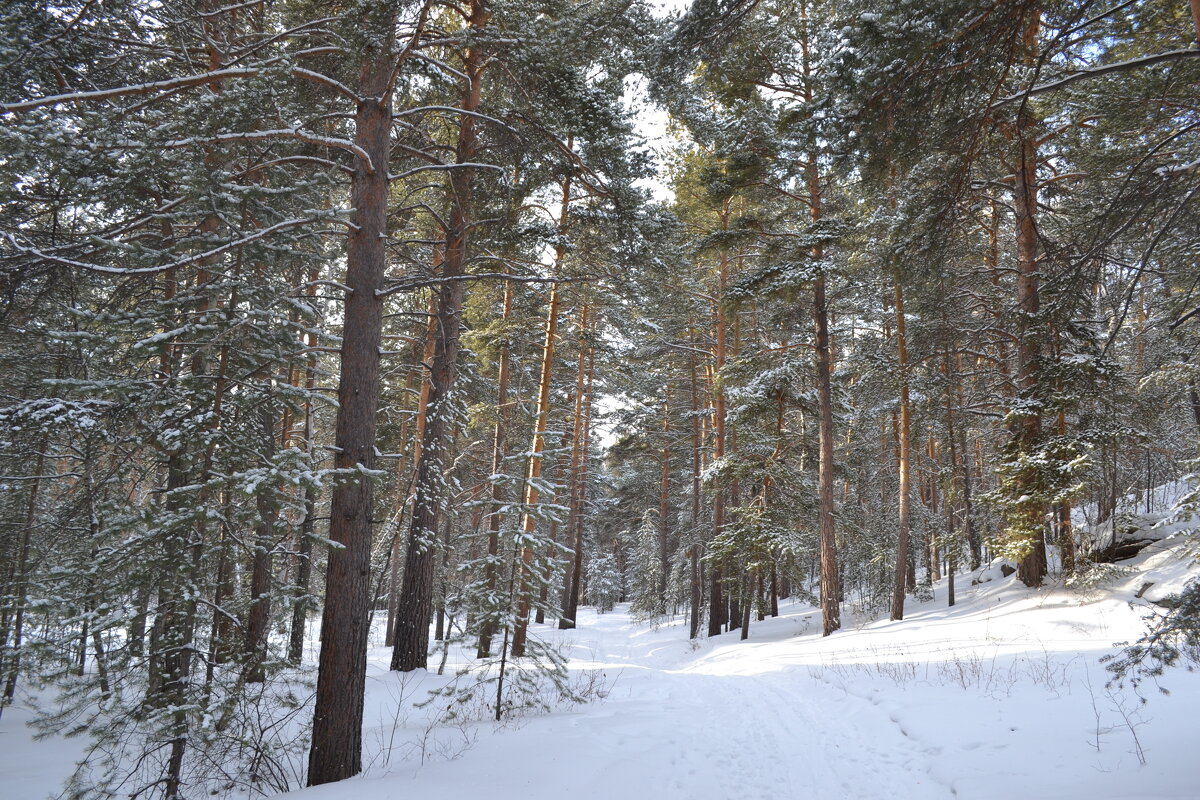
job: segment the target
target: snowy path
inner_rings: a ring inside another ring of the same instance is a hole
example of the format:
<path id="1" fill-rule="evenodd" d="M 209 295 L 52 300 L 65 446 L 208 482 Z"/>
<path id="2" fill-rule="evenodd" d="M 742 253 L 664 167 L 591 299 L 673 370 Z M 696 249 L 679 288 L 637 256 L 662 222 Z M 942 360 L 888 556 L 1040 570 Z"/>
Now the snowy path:
<path id="1" fill-rule="evenodd" d="M 1085 598 L 1055 588 L 1031 592 L 1007 580 L 959 588 L 959 605 L 947 610 L 940 600 L 912 607 L 905 623 L 869 622 L 822 639 L 813 609 L 786 605 L 780 618 L 752 624 L 750 641 L 739 641 L 736 633 L 692 643 L 681 621 L 655 628 L 632 621 L 623 608 L 601 616 L 586 608 L 575 632 L 540 631 L 561 644 L 577 674 L 601 673 L 612 686 L 607 700 L 502 727 L 480 725 L 475 743 L 441 748 L 441 757 L 373 769 L 353 787 L 326 786 L 297 793 L 297 800 L 385 800 L 436 795 L 526 800 L 763 800 L 801 797 L 844 800 L 990 800 L 1008 797 L 1132 800 L 1199 799 L 1190 766 L 1193 722 L 1200 713 L 1200 676 L 1178 671 L 1169 681 L 1173 694 L 1144 706 L 1129 693 L 1108 693 L 1099 657 L 1141 630 L 1140 612 L 1127 604 L 1144 576 L 1134 576 L 1102 597 Z M 386 653 L 380 650 L 371 673 L 381 687 L 396 678 L 381 667 Z M 1146 765 L 1136 757 L 1139 744 L 1146 754 Z"/>
<path id="2" fill-rule="evenodd" d="M 606 699 L 496 726 L 488 721 L 429 727 L 430 709 L 412 705 L 448 679 L 421 672 L 404 675 L 387 671 L 389 652 L 380 646 L 370 651 L 364 737 L 364 774 L 356 779 L 292 793 L 296 800 L 405 800 L 423 797 L 566 800 L 998 800 L 1014 796 L 1029 800 L 1195 800 L 1194 721 L 1200 717 L 1200 674 L 1176 669 L 1165 678 L 1170 698 L 1148 689 L 1149 704 L 1128 692 L 1108 690 L 1100 657 L 1142 631 L 1141 611 L 1129 605 L 1144 582 L 1156 581 L 1156 591 L 1174 591 L 1195 568 L 1189 559 L 1167 553 L 1148 556 L 1126 580 L 1089 598 L 1053 587 L 1031 592 L 1007 579 L 959 589 L 959 605 L 947 610 L 940 586 L 935 601 L 912 605 L 903 623 L 847 619 L 844 631 L 822 639 L 814 609 L 785 603 L 781 617 L 753 623 L 748 642 L 735 633 L 689 643 L 682 620 L 656 627 L 632 621 L 624 608 L 602 615 L 583 609 L 578 630 L 562 632 L 540 625 L 537 633 L 560 644 L 578 681 L 593 677 L 607 687 Z M 28 710 L 12 707 L 0 722 L 0 800 L 35 800 L 53 794 L 84 744 L 81 740 L 32 742 L 21 724 Z"/>
<path id="3" fill-rule="evenodd" d="M 575 800 L 725 800 L 771 800 L 794 797 L 899 800 L 954 797 L 950 787 L 933 779 L 926 754 L 876 703 L 849 694 L 798 669 L 744 675 L 703 658 L 729 645 L 744 648 L 757 643 L 737 643 L 736 634 L 703 643 L 694 651 L 678 624 L 653 630 L 632 622 L 623 609 L 600 616 L 587 609 L 579 630 L 561 635 L 575 671 L 601 671 L 612 684 L 606 701 L 526 721 L 516 727 L 482 732 L 476 743 L 452 760 L 436 760 L 359 782 L 354 798 L 386 798 L 439 792 L 452 796 L 479 796 L 485 786 L 489 797 L 528 800 L 568 796 Z M 349 797 L 344 787 L 329 786 L 298 793 L 305 800 Z M 780 626 L 778 620 L 752 628 L 764 633 Z M 745 666 L 740 659 L 723 664 Z"/>

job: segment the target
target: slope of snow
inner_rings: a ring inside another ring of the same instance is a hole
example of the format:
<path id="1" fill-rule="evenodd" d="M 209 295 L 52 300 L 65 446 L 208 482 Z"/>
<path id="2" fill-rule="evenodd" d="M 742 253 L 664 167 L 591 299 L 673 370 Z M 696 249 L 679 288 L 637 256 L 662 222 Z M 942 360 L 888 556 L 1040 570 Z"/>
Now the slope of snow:
<path id="1" fill-rule="evenodd" d="M 1141 635 L 1147 600 L 1178 590 L 1196 569 L 1185 551 L 1190 537 L 1178 535 L 1158 543 L 1134 560 L 1116 584 L 1084 594 L 1054 587 L 1030 591 L 1006 577 L 972 586 L 969 572 L 958 576 L 958 605 L 946 609 L 944 584 L 930 603 L 911 603 L 904 622 L 848 620 L 845 630 L 823 639 L 815 609 L 785 602 L 780 618 L 752 623 L 749 641 L 738 641 L 738 632 L 690 643 L 682 620 L 656 627 L 632 621 L 624 607 L 603 615 L 585 608 L 576 632 L 539 627 L 539 635 L 561 643 L 578 682 L 590 683 L 605 699 L 499 725 L 490 722 L 430 723 L 447 700 L 416 708 L 428 690 L 451 679 L 424 673 L 405 675 L 387 672 L 388 650 L 378 646 L 370 654 L 364 748 L 365 774 L 355 780 L 293 792 L 295 800 L 382 800 L 429 796 L 498 798 L 502 800 L 708 800 L 804 797 L 894 800 L 934 798 L 1194 798 L 1199 796 L 1192 761 L 1194 721 L 1200 714 L 1200 676 L 1179 669 L 1164 678 L 1170 697 L 1144 685 L 1147 703 L 1129 689 L 1110 688 L 1100 657 Z M 23 711 L 13 708 L 0 720 L 0 796 L 32 800 L 54 790 L 82 742 L 31 742 L 20 727 Z M 468 658 L 452 649 L 446 674 Z"/>

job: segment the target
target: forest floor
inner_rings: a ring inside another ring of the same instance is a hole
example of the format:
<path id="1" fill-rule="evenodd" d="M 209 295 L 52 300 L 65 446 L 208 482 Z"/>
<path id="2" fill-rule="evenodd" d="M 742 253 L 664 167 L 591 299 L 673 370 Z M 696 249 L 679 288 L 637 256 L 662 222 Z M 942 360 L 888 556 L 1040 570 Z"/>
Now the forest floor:
<path id="1" fill-rule="evenodd" d="M 1196 798 L 1194 724 L 1200 713 L 1200 674 L 1174 669 L 1160 681 L 1172 693 L 1165 697 L 1155 684 L 1143 683 L 1139 690 L 1111 687 L 1101 657 L 1142 634 L 1148 602 L 1179 590 L 1197 567 L 1181 549 L 1190 537 L 1172 537 L 1122 565 L 1126 573 L 1104 588 L 1084 593 L 1053 585 L 1030 591 L 994 570 L 958 575 L 957 605 L 947 609 L 945 583 L 936 584 L 932 601 L 912 602 L 903 623 L 849 616 L 842 631 L 823 639 L 816 609 L 786 600 L 778 618 L 752 623 L 748 642 L 736 632 L 690 643 L 683 620 L 653 626 L 632 620 L 625 606 L 604 614 L 582 610 L 579 630 L 562 632 L 540 625 L 538 634 L 562 646 L 577 684 L 604 698 L 504 723 L 445 721 L 446 699 L 418 708 L 428 689 L 450 680 L 430 673 L 390 674 L 386 648 L 371 649 L 364 745 L 365 774 L 356 780 L 295 792 L 296 800 L 388 800 L 419 797 L 484 797 L 496 800 L 749 800 L 803 797 L 848 800 L 923 798 Z M 0 723 L 0 797 L 32 800 L 54 791 L 84 743 L 60 738 L 33 742 L 20 725 L 30 712 L 14 706 Z M 450 651 L 447 676 L 463 655 Z"/>
<path id="2" fill-rule="evenodd" d="M 935 585 L 934 600 L 910 605 L 903 623 L 850 616 L 843 631 L 821 638 L 819 612 L 806 604 L 785 602 L 779 618 L 751 623 L 749 640 L 739 641 L 739 631 L 690 643 L 684 620 L 656 626 L 633 621 L 624 605 L 602 615 L 585 608 L 576 632 L 540 631 L 561 644 L 576 675 L 601 677 L 608 696 L 603 700 L 497 727 L 487 724 L 435 732 L 420 745 L 411 742 L 407 763 L 373 766 L 354 788 L 333 785 L 299 792 L 296 800 L 385 800 L 414 797 L 485 797 L 506 800 L 773 800 L 799 797 L 847 800 L 923 798 L 1197 798 L 1194 733 L 1200 710 L 1200 676 L 1178 668 L 1162 680 L 1170 695 L 1145 682 L 1138 692 L 1106 686 L 1111 677 L 1099 659 L 1142 634 L 1149 601 L 1180 590 L 1197 567 L 1181 551 L 1190 536 L 1159 542 L 1123 567 L 1125 574 L 1104 588 L 1082 593 L 1055 585 L 1032 591 L 993 570 L 958 575 L 955 607 L 946 608 L 946 582 Z M 367 756 L 382 752 L 397 683 L 379 650 L 370 674 L 378 720 L 368 720 Z M 1148 582 L 1154 583 L 1139 600 L 1133 596 Z"/>

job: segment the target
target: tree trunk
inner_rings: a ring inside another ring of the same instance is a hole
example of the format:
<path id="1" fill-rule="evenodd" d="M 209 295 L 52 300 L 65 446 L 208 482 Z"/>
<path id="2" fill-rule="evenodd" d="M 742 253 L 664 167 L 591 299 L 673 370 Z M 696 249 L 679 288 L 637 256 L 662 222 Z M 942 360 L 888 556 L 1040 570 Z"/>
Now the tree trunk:
<path id="1" fill-rule="evenodd" d="M 236 595 L 234 560 L 232 553 L 234 535 L 231 522 L 233 514 L 231 491 L 227 488 L 223 490 L 221 499 L 222 513 L 220 544 L 215 577 L 213 604 L 212 639 L 206 681 L 211 684 L 214 673 L 214 667 L 223 664 L 236 653 L 236 631 L 237 621 L 226 606 L 230 599 Z"/>
<path id="2" fill-rule="evenodd" d="M 928 486 L 929 508 L 933 515 L 937 514 L 941 501 L 937 475 L 941 472 L 940 467 L 941 462 L 936 440 L 931 433 L 927 438 L 927 454 L 929 467 Z M 928 538 L 927 567 L 928 571 L 927 582 L 934 582 L 942 580 L 941 566 L 940 545 L 938 537 L 931 526 Z"/>
<path id="3" fill-rule="evenodd" d="M 701 434 L 699 414 L 700 407 L 695 355 L 693 351 L 689 355 L 690 398 L 692 451 L 692 482 L 691 535 L 693 541 L 689 551 L 691 583 L 691 611 L 689 629 L 689 639 L 695 639 L 699 635 L 702 607 L 702 572 L 700 564 L 699 526 L 701 495 Z M 694 346 L 694 337 L 689 336 L 690 342 Z"/>
<path id="4" fill-rule="evenodd" d="M 387 263 L 386 247 L 393 60 L 389 53 L 394 22 L 387 22 L 387 41 L 365 59 L 360 82 L 361 99 L 356 103 L 354 143 L 371 159 L 356 158 L 350 189 L 353 225 L 348 233 L 343 335 L 335 439 L 335 467 L 346 470 L 374 470 L 383 299 L 376 293 L 383 288 Z M 329 538 L 340 546 L 329 549 L 313 727 L 306 783 L 313 786 L 349 778 L 361 771 L 362 727 L 370 597 L 371 516 L 373 509 L 373 482 L 363 473 L 358 480 L 338 482 L 331 496 Z"/>
<path id="5" fill-rule="evenodd" d="M 724 458 L 726 447 L 726 399 L 720 375 L 727 359 L 727 324 L 725 307 L 719 300 L 725 291 L 728 279 L 728 255 L 723 249 L 718 256 L 718 301 L 715 305 L 715 340 L 712 368 L 713 436 L 712 463 Z M 719 635 L 726 623 L 733 625 L 723 591 L 724 565 L 713 562 L 710 572 L 710 609 L 708 631 L 709 636 Z M 719 536 L 725 524 L 725 493 L 723 488 L 716 486 L 713 495 L 713 537 Z M 729 214 L 727 205 L 722 214 L 722 228 L 727 230 Z"/>
<path id="6" fill-rule="evenodd" d="M 402 461 L 398 465 L 397 474 L 400 482 L 396 490 L 394 516 L 395 521 L 389 556 L 389 598 L 385 637 L 385 646 L 394 647 L 401 589 L 400 582 L 404 565 L 404 560 L 401 550 L 404 539 L 401 532 L 405 530 L 405 512 L 413 498 L 416 480 L 415 468 L 405 477 Z M 410 464 L 420 464 L 423 438 L 428 419 L 431 384 L 427 367 L 433 363 L 436 348 L 438 327 L 437 308 L 437 292 L 430 294 L 428 305 L 425 337 L 419 363 L 420 385 L 415 420 L 415 433 L 411 441 Z M 435 273 L 443 267 L 444 243 L 433 247 L 431 257 L 432 269 Z M 406 421 L 402 424 L 400 441 L 407 442 Z"/>
<path id="7" fill-rule="evenodd" d="M 967 448 L 965 430 L 960 427 L 958 431 L 958 450 L 959 468 L 961 472 L 963 507 L 963 524 L 970 555 L 969 568 L 973 570 L 979 569 L 982 559 L 982 542 L 974 523 L 974 512 L 972 496 L 972 475 L 970 465 L 971 458 Z M 956 353 L 954 380 L 956 402 L 959 409 L 963 408 L 963 394 L 961 378 L 962 370 L 962 351 Z M 980 446 L 978 438 L 975 445 Z"/>
<path id="8" fill-rule="evenodd" d="M 24 618 L 28 602 L 29 566 L 32 533 L 37 517 L 37 504 L 42 481 L 36 477 L 32 482 L 22 531 L 13 583 L 17 586 L 15 610 L 13 616 L 12 630 L 13 642 L 11 649 L 12 655 L 5 678 L 3 700 L 0 704 L 0 711 L 14 700 L 20 669 L 21 648 L 23 643 Z M 35 461 L 34 476 L 40 476 L 44 468 L 44 453 L 47 447 L 43 444 Z"/>
<path id="9" fill-rule="evenodd" d="M 1055 516 L 1056 520 L 1055 529 L 1056 537 L 1060 552 L 1063 574 L 1069 574 L 1075 571 L 1076 562 L 1075 542 L 1071 519 L 1071 501 L 1062 499 L 1057 505 Z M 1063 437 L 1066 433 L 1066 425 L 1065 412 L 1060 410 L 1057 418 L 1058 434 Z"/>
<path id="10" fill-rule="evenodd" d="M 666 612 L 667 583 L 670 570 L 669 553 L 670 515 L 670 460 L 671 456 L 670 439 L 671 434 L 670 423 L 670 387 L 669 382 L 664 388 L 662 433 L 663 437 L 660 459 L 658 542 L 659 572 L 658 592 L 663 612 Z"/>
<path id="11" fill-rule="evenodd" d="M 462 167 L 451 172 L 449 198 L 450 207 L 442 275 L 446 280 L 439 286 L 436 319 L 438 328 L 430 375 L 429 411 L 419 460 L 416 466 L 416 487 L 406 552 L 404 576 L 398 608 L 391 670 L 403 671 L 426 668 L 432 607 L 434 552 L 444 485 L 443 469 L 451 424 L 451 395 L 456 377 L 465 282 L 459 279 L 465 274 L 466 252 L 471 224 L 474 169 Z M 473 115 L 479 107 L 486 57 L 478 46 L 468 48 L 463 67 L 467 81 L 460 107 L 467 113 L 461 114 L 456 149 L 456 164 L 473 163 L 481 145 L 476 129 L 478 120 Z M 491 14 L 481 0 L 472 0 L 469 24 L 474 33 L 485 28 Z"/>
<path id="12" fill-rule="evenodd" d="M 439 582 L 438 600 L 436 612 L 435 629 L 434 637 L 436 641 L 444 641 L 447 635 L 446 622 L 446 598 L 449 585 L 450 559 L 450 553 L 452 541 L 452 527 L 453 515 L 448 507 L 443 526 L 443 533 L 441 551 L 441 567 L 438 578 Z"/>
<path id="13" fill-rule="evenodd" d="M 246 660 L 246 681 L 252 683 L 260 683 L 265 680 L 264 663 L 266 659 L 271 605 L 271 590 L 274 543 L 274 527 L 277 508 L 273 486 L 268 486 L 265 492 L 260 489 L 256 501 L 259 520 L 255 529 L 254 549 L 250 595 L 251 601 L 244 642 L 244 656 Z M 263 455 L 269 461 L 274 455 L 274 430 L 275 420 L 272 414 L 272 404 L 264 403 L 260 409 L 263 438 Z"/>
<path id="14" fill-rule="evenodd" d="M 776 564 L 772 563 L 771 567 L 770 582 L 770 617 L 779 617 L 779 608 L 780 590 Z"/>
<path id="15" fill-rule="evenodd" d="M 823 275 L 814 282 L 814 322 L 816 327 L 818 404 L 819 408 L 819 464 L 818 469 L 819 501 L 819 531 L 821 574 L 821 607 L 823 619 L 823 635 L 828 635 L 840 628 L 840 613 L 839 600 L 840 592 L 834 523 L 833 474 L 833 451 L 832 370 L 826 299 L 825 279 Z"/>
<path id="16" fill-rule="evenodd" d="M 1037 170 L 1037 122 L 1028 106 L 1022 106 L 1016 123 L 1016 133 L 1018 146 L 1014 190 L 1014 205 L 1017 235 L 1017 252 L 1018 358 L 1017 382 L 1023 403 L 1021 411 L 1012 415 L 1013 450 L 1021 454 L 1032 454 L 1039 445 L 1042 436 L 1040 411 L 1037 406 L 1041 376 L 1040 368 L 1043 327 L 1037 320 L 1040 310 L 1039 288 L 1040 276 L 1037 223 L 1038 195 Z M 1010 524 L 1023 555 L 1018 564 L 1018 579 L 1028 587 L 1041 586 L 1045 573 L 1044 537 L 1041 532 L 1045 511 L 1041 503 L 1028 500 L 1020 503 Z M 1026 25 L 1023 44 L 1026 64 L 1033 65 L 1037 60 L 1040 10 L 1034 8 Z M 1013 493 L 1019 497 L 1037 496 L 1037 476 L 1030 467 L 1025 467 L 1014 479 L 1017 484 Z"/>
<path id="17" fill-rule="evenodd" d="M 1200 393 L 1198 393 L 1195 380 L 1191 379 L 1189 382 L 1189 399 L 1194 422 L 1196 426 L 1198 435 L 1200 433 Z M 1195 2 L 1200 2 L 1200 0 L 1195 0 Z"/>
<path id="18" fill-rule="evenodd" d="M 905 314 L 902 288 L 897 278 L 894 288 L 897 346 L 897 359 L 900 379 L 898 436 L 899 451 L 898 543 L 894 575 L 890 620 L 899 621 L 903 619 L 907 580 L 907 569 L 909 553 L 910 520 L 911 444 L 911 424 Z"/>
<path id="19" fill-rule="evenodd" d="M 945 391 L 945 408 L 947 432 L 946 440 L 949 453 L 949 486 L 943 497 L 943 502 L 947 524 L 947 536 L 945 549 L 947 554 L 947 580 L 948 606 L 955 606 L 955 592 L 954 575 L 959 547 L 957 536 L 956 513 L 966 489 L 957 487 L 959 472 L 958 461 L 962 454 L 958 451 L 954 408 L 956 375 L 953 370 L 950 355 L 951 342 L 947 339 L 943 341 L 943 372 L 946 384 Z"/>
<path id="20" fill-rule="evenodd" d="M 511 355 L 506 332 L 502 343 L 497 380 L 497 415 L 493 433 L 491 472 L 492 476 L 502 476 L 507 450 L 507 425 L 510 402 L 508 398 L 508 389 Z M 486 593 L 489 598 L 495 596 L 498 588 L 497 562 L 499 551 L 499 538 L 505 494 L 503 481 L 494 480 L 491 489 L 491 507 L 488 519 L 489 531 L 487 543 L 488 557 L 484 572 Z M 497 609 L 488 609 L 481 625 L 476 657 L 481 659 L 490 657 L 492 639 L 495 634 Z M 505 324 L 511 319 L 513 299 L 513 282 L 506 280 L 503 287 L 502 319 Z"/>
<path id="21" fill-rule="evenodd" d="M 742 599 L 743 607 L 741 610 L 741 627 L 740 640 L 744 640 L 748 639 L 749 633 L 749 628 L 753 599 L 757 590 L 757 583 L 759 579 L 756 569 L 750 574 L 743 577 L 742 584 L 746 590 L 743 594 Z"/>
<path id="22" fill-rule="evenodd" d="M 586 457 L 582 450 L 584 435 L 583 430 L 587 364 L 587 345 L 586 340 L 588 307 L 586 303 L 581 308 L 579 326 L 579 348 L 573 418 L 572 446 L 570 458 L 568 482 L 568 514 L 566 535 L 572 546 L 572 563 L 565 576 L 562 605 L 563 611 L 558 623 L 559 630 L 574 629 L 578 606 L 582 573 L 582 539 L 575 541 L 574 536 L 577 530 L 576 518 L 580 510 L 577 500 L 582 458 Z"/>
<path id="23" fill-rule="evenodd" d="M 586 497 L 589 460 L 592 396 L 594 373 L 594 349 L 590 344 L 581 351 L 580 358 L 588 363 L 586 378 L 583 388 L 582 422 L 578 430 L 579 454 L 579 468 L 575 491 L 571 503 L 570 526 L 568 532 L 574 552 L 571 574 L 570 590 L 563 617 L 569 624 L 564 625 L 560 620 L 560 628 L 574 628 L 582 593 L 583 577 L 584 536 L 583 508 Z"/>
<path id="24" fill-rule="evenodd" d="M 533 439 L 527 474 L 522 528 L 527 542 L 521 553 L 520 586 L 514 632 L 510 647 L 511 657 L 522 657 L 525 652 L 531 600 L 528 582 L 534 556 L 530 542 L 537 529 L 537 518 L 535 510 L 540 498 L 538 483 L 541 477 L 545 435 L 548 423 L 550 398 L 561 296 L 558 283 L 552 283 L 548 306 L 539 382 L 538 397 Z M 561 208 L 558 230 L 560 241 L 556 249 L 555 264 L 555 278 L 560 275 L 566 252 L 565 243 L 561 240 L 565 235 L 569 218 L 571 180 L 569 176 L 562 181 Z M 568 140 L 568 149 L 574 143 Z"/>
<path id="25" fill-rule="evenodd" d="M 188 691 L 194 630 L 194 601 L 190 600 L 195 590 L 193 565 L 189 563 L 189 540 L 194 533 L 189 526 L 186 530 L 178 528 L 169 532 L 163 544 L 163 555 L 167 573 L 159 590 L 154 629 L 150 703 L 158 708 L 170 709 L 170 745 L 164 781 L 165 799 L 172 800 L 179 798 L 182 785 L 182 765 L 188 737 Z M 175 520 L 183 515 L 182 498 L 177 494 L 187 483 L 188 476 L 181 453 L 170 455 L 168 462 L 167 505 Z"/>
<path id="26" fill-rule="evenodd" d="M 293 665 L 299 665 L 302 661 L 307 613 L 311 605 L 309 595 L 311 579 L 313 539 L 315 533 L 316 491 L 314 487 L 306 486 L 303 499 L 304 516 L 301 524 L 294 587 L 297 596 L 293 608 L 289 639 L 288 662 Z"/>
<path id="27" fill-rule="evenodd" d="M 559 454 L 555 469 L 555 488 L 550 501 L 551 505 L 557 505 L 561 498 L 561 486 L 570 487 L 570 477 L 567 472 L 570 458 L 571 431 L 565 425 L 559 448 Z M 535 622 L 539 624 L 545 624 L 545 613 L 550 600 L 551 580 L 545 580 L 539 591 L 539 605 L 536 611 Z M 556 517 L 548 522 L 550 540 L 554 545 L 558 545 L 560 525 Z M 564 592 L 569 588 L 569 570 L 563 570 Z M 564 530 L 564 536 L 569 536 L 569 531 L 573 529 L 569 525 Z M 565 475 L 567 483 L 562 483 Z M 571 400 L 571 404 L 575 405 L 575 400 Z M 560 605 L 560 623 L 562 602 Z"/>

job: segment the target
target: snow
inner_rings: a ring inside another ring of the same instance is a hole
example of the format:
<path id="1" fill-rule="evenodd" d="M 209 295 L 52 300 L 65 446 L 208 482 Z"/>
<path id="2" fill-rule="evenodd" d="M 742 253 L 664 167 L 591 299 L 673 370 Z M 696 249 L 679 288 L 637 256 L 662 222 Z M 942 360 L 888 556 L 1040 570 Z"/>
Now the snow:
<path id="1" fill-rule="evenodd" d="M 1178 590 L 1198 570 L 1188 553 L 1196 535 L 1180 533 L 1141 553 L 1114 584 L 1082 594 L 1055 585 L 1031 591 L 992 567 L 956 576 L 957 605 L 947 609 L 944 583 L 935 585 L 934 600 L 910 604 L 903 623 L 846 614 L 846 629 L 822 639 L 817 610 L 785 600 L 780 618 L 752 623 L 749 641 L 738 641 L 738 632 L 689 643 L 683 619 L 656 626 L 633 621 L 624 605 L 605 615 L 585 608 L 574 632 L 537 625 L 537 634 L 562 645 L 576 682 L 590 683 L 604 699 L 498 725 L 489 721 L 431 724 L 445 700 L 419 708 L 413 706 L 451 678 L 421 672 L 404 675 L 387 671 L 389 651 L 376 645 L 370 651 L 364 738 L 364 775 L 351 781 L 296 791 L 295 800 L 389 800 L 402 797 L 461 796 L 532 800 L 640 798 L 706 800 L 802 797 L 896 800 L 934 798 L 1196 798 L 1191 756 L 1194 721 L 1200 713 L 1200 676 L 1180 669 L 1162 678 L 1170 697 L 1144 685 L 1146 703 L 1130 689 L 1112 688 L 1100 658 L 1141 635 L 1147 600 L 1134 597 L 1147 581 L 1155 584 L 1147 599 Z M 37 798 L 53 791 L 84 743 L 57 739 L 33 742 L 21 725 L 29 712 L 19 707 L 6 710 L 0 724 L 0 780 L 7 798 Z M 451 648 L 447 675 L 468 658 Z"/>
<path id="2" fill-rule="evenodd" d="M 72 764 L 83 756 L 86 749 L 86 740 L 55 737 L 38 741 L 32 741 L 32 731 L 25 726 L 35 715 L 27 705 L 19 703 L 4 709 L 0 722 L 0 796 L 8 800 L 35 800 L 56 795 L 69 772 Z"/>

